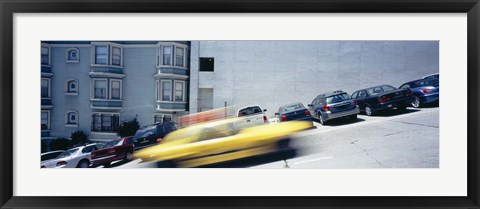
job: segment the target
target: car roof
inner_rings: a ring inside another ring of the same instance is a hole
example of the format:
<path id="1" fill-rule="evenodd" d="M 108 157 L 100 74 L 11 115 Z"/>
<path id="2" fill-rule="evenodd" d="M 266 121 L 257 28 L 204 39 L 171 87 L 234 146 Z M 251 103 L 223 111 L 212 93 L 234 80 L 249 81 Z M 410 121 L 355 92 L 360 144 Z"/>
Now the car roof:
<path id="1" fill-rule="evenodd" d="M 302 104 L 302 106 L 304 105 L 300 102 L 293 102 L 291 103 L 285 104 L 280 106 L 280 108 L 284 107 L 298 104 Z"/>
<path id="2" fill-rule="evenodd" d="M 335 91 L 329 92 L 318 95 L 316 96 L 319 97 L 327 97 L 335 95 L 337 95 L 345 93 L 347 93 L 341 90 L 337 90 Z"/>
<path id="3" fill-rule="evenodd" d="M 360 91 L 364 91 L 368 89 L 379 87 L 385 86 L 389 86 L 394 87 L 392 86 L 387 84 L 384 84 L 380 85 L 369 87 L 355 91 L 356 92 Z"/>
<path id="4" fill-rule="evenodd" d="M 421 78 L 423 79 L 419 79 L 407 82 L 403 84 L 402 85 L 414 83 L 419 81 L 428 80 L 426 81 L 431 80 L 440 80 L 437 78 Z"/>
<path id="5" fill-rule="evenodd" d="M 41 153 L 41 155 L 44 155 L 58 152 L 65 152 L 65 150 L 57 150 L 53 151 Z"/>
<path id="6" fill-rule="evenodd" d="M 238 110 L 247 109 L 245 108 L 259 107 L 261 110 L 261 106 L 259 105 L 248 105 L 250 106 L 245 106 L 238 109 Z"/>

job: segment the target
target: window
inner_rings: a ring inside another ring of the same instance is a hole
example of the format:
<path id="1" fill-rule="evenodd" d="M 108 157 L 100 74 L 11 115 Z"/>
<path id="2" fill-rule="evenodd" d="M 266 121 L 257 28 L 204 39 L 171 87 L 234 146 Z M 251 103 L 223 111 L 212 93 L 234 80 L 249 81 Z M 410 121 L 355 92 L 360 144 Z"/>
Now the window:
<path id="1" fill-rule="evenodd" d="M 213 72 L 214 70 L 214 58 L 200 58 L 200 66 L 199 71 L 205 71 L 209 72 L 207 71 Z"/>
<path id="2" fill-rule="evenodd" d="M 69 48 L 68 50 L 67 48 L 67 52 L 66 56 L 67 62 L 78 62 L 79 60 L 79 50 L 75 48 Z"/>
<path id="3" fill-rule="evenodd" d="M 91 131 L 102 132 L 114 132 L 118 131 L 119 123 L 119 116 L 118 114 L 104 113 L 94 113 L 92 116 L 92 122 Z"/>
<path id="4" fill-rule="evenodd" d="M 164 114 L 158 114 L 154 116 L 154 123 L 155 123 L 168 122 L 166 121 L 171 122 L 172 120 L 172 115 Z"/>
<path id="5" fill-rule="evenodd" d="M 41 98 L 50 98 L 50 79 L 46 78 L 42 78 L 41 81 Z"/>
<path id="6" fill-rule="evenodd" d="M 94 80 L 94 97 L 92 98 L 99 99 L 107 99 L 107 80 Z"/>
<path id="7" fill-rule="evenodd" d="M 351 97 L 355 99 L 356 97 L 357 99 L 357 96 L 358 92 L 354 92 L 356 93 L 353 93 Z"/>
<path id="8" fill-rule="evenodd" d="M 102 64 L 107 65 L 108 63 L 108 46 L 95 46 L 95 64 Z"/>
<path id="9" fill-rule="evenodd" d="M 42 109 L 41 114 L 41 130 L 50 130 L 50 111 L 43 111 Z"/>
<path id="10" fill-rule="evenodd" d="M 50 64 L 50 60 L 49 56 L 50 52 L 50 48 L 48 47 L 42 46 L 41 49 L 41 64 L 44 65 L 48 65 Z"/>
<path id="11" fill-rule="evenodd" d="M 110 83 L 111 87 L 111 91 L 110 96 L 111 94 L 111 99 L 121 99 L 121 80 L 110 80 L 111 84 Z"/>
<path id="12" fill-rule="evenodd" d="M 175 96 L 174 101 L 183 101 L 184 99 L 184 83 L 182 82 L 175 82 Z"/>
<path id="13" fill-rule="evenodd" d="M 184 66 L 184 50 L 185 52 L 184 48 L 176 47 L 176 59 L 175 63 L 177 63 L 174 65 L 182 67 Z"/>
<path id="14" fill-rule="evenodd" d="M 112 47 L 112 65 L 121 66 L 121 49 L 118 47 Z"/>
<path id="15" fill-rule="evenodd" d="M 66 115 L 66 125 L 72 125 L 77 126 L 78 124 L 78 113 L 75 111 L 68 111 Z"/>
<path id="16" fill-rule="evenodd" d="M 163 46 L 162 49 L 163 47 L 162 54 L 162 65 L 172 65 L 172 47 L 170 46 Z"/>
<path id="17" fill-rule="evenodd" d="M 384 92 L 386 92 L 395 91 L 396 89 L 396 88 L 391 86 L 385 85 L 386 86 L 382 86 Z"/>
<path id="18" fill-rule="evenodd" d="M 78 86 L 77 81 L 73 80 L 69 80 L 68 82 L 67 80 L 66 87 L 66 93 L 78 93 Z"/>
<path id="19" fill-rule="evenodd" d="M 162 85 L 162 101 L 171 101 L 171 81 L 161 81 Z"/>

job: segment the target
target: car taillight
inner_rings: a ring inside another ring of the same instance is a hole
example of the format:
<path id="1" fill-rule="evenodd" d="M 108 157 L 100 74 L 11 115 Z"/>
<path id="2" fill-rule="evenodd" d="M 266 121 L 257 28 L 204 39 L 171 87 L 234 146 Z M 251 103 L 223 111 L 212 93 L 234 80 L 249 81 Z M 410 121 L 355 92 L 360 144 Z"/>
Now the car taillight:
<path id="1" fill-rule="evenodd" d="M 107 153 L 111 154 L 115 154 L 116 150 L 115 149 L 111 149 L 107 151 L 109 152 Z"/>
<path id="2" fill-rule="evenodd" d="M 65 161 L 60 161 L 58 162 L 57 162 L 56 166 L 60 166 L 65 165 L 68 163 Z"/>
<path id="3" fill-rule="evenodd" d="M 268 118 L 264 115 L 263 117 L 264 123 L 267 123 L 268 122 Z"/>
<path id="4" fill-rule="evenodd" d="M 288 118 L 284 115 L 281 116 L 281 121 L 286 121 L 287 119 Z"/>
<path id="5" fill-rule="evenodd" d="M 162 141 L 162 138 L 157 138 L 156 142 L 159 143 Z"/>
<path id="6" fill-rule="evenodd" d="M 356 99 L 354 99 L 354 104 L 357 105 L 358 105 L 358 100 Z"/>
<path id="7" fill-rule="evenodd" d="M 413 96 L 413 93 L 412 92 L 408 92 L 407 91 L 406 96 Z"/>
<path id="8" fill-rule="evenodd" d="M 427 94 L 425 93 L 429 93 L 433 91 L 433 89 L 422 89 L 422 91 L 421 89 L 422 93 Z"/>
<path id="9" fill-rule="evenodd" d="M 305 113 L 306 116 L 310 116 L 311 114 L 309 110 L 306 110 Z"/>
<path id="10" fill-rule="evenodd" d="M 324 105 L 323 108 L 325 111 L 330 111 L 330 107 L 328 105 Z"/>
<path id="11" fill-rule="evenodd" d="M 381 103 L 389 101 L 390 99 L 386 97 L 383 96 L 379 98 L 378 101 L 379 102 Z"/>

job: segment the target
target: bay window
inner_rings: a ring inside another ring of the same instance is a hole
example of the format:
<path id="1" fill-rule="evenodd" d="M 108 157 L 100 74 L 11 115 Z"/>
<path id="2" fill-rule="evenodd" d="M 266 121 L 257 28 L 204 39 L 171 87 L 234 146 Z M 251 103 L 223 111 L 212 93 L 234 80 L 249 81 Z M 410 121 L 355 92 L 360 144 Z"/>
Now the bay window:
<path id="1" fill-rule="evenodd" d="M 120 123 L 119 118 L 119 114 L 111 113 L 94 113 L 92 116 L 92 120 L 91 131 L 100 132 L 114 132 L 118 131 L 119 123 Z"/>

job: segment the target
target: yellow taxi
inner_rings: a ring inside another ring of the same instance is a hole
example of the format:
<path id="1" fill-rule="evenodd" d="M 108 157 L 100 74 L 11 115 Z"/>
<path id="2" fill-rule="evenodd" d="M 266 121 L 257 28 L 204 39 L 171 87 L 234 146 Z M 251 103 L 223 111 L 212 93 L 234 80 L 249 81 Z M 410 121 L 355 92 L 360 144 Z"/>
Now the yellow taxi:
<path id="1" fill-rule="evenodd" d="M 216 121 L 203 123 L 184 128 L 170 133 L 163 139 L 162 143 L 154 146 L 137 151 L 134 157 L 142 159 L 142 161 L 167 162 L 168 165 L 178 167 L 196 167 L 244 158 L 278 151 L 284 148 L 288 148 L 289 136 L 296 132 L 313 127 L 311 122 L 295 121 L 280 123 L 273 123 L 240 129 L 238 124 L 242 122 L 242 119 L 234 118 Z"/>

